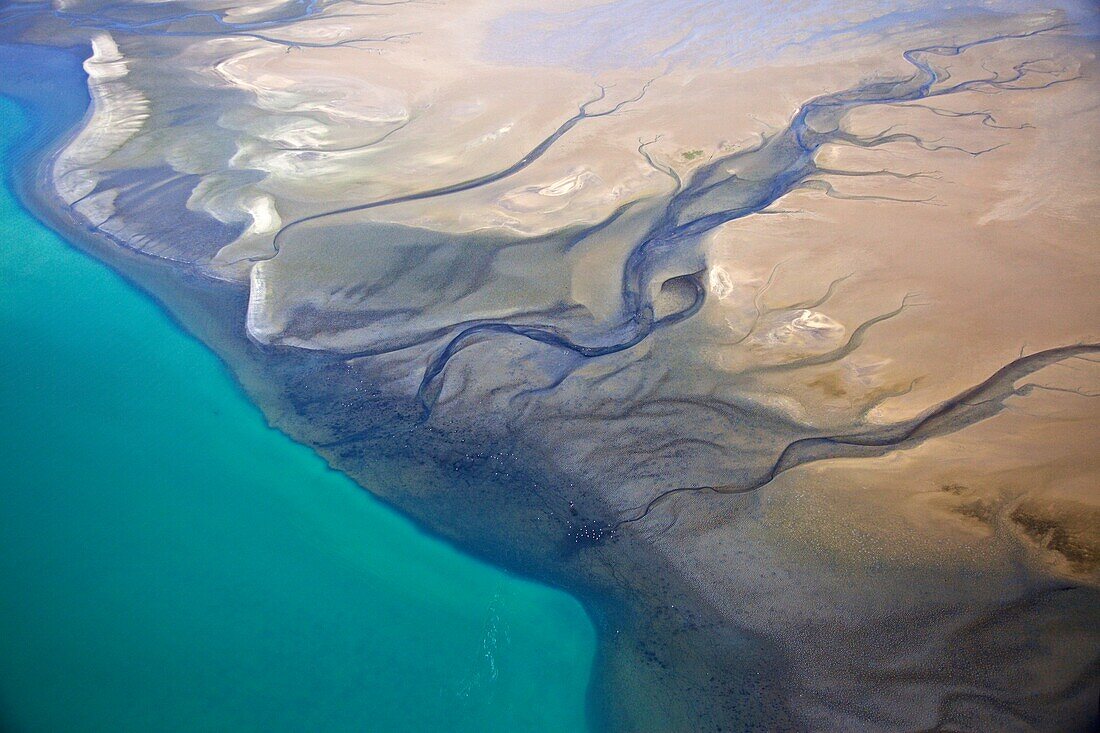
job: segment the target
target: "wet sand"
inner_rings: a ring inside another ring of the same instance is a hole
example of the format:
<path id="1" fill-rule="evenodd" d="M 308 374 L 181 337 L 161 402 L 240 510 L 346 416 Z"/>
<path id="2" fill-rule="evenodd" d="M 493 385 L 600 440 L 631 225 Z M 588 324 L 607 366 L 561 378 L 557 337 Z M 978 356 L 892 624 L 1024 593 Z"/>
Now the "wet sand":
<path id="1" fill-rule="evenodd" d="M 217 107 L 218 135 L 194 144 L 210 117 L 165 102 L 177 80 L 157 64 L 104 72 L 103 79 L 140 88 L 109 93 L 123 115 L 163 134 L 81 141 L 60 155 L 53 174 L 95 183 L 87 194 L 44 178 L 39 208 L 75 232 L 90 221 L 115 239 L 83 238 L 98 255 L 138 279 L 227 360 L 271 420 L 427 527 L 478 555 L 577 593 L 598 620 L 603 648 L 591 699 L 599 729 L 1086 730 L 1096 712 L 1097 572 L 1096 356 L 1095 151 L 1065 143 L 1097 129 L 1094 45 L 1063 26 L 1065 14 L 961 13 L 886 20 L 824 40 L 776 39 L 767 58 L 716 61 L 704 36 L 637 65 L 582 55 L 576 66 L 488 54 L 483 11 L 523 30 L 532 18 L 472 4 L 460 19 L 415 6 L 371 22 L 372 39 L 417 27 L 418 36 L 387 39 L 374 75 L 334 83 L 363 49 L 280 45 L 249 35 L 129 40 L 169 47 L 207 75 L 198 86 Z M 206 213 L 173 233 L 147 217 L 148 206 Z M 468 65 L 424 64 L 425 48 Z M 333 43 L 304 21 L 294 37 Z M 134 188 L 162 192 L 148 200 L 127 199 Z M 599 12 L 579 4 L 586 23 L 600 24 Z M 103 42 L 102 65 L 123 63 Z M 568 25 L 551 13 L 535 26 Z M 190 190 L 183 205 L 168 180 Z"/>

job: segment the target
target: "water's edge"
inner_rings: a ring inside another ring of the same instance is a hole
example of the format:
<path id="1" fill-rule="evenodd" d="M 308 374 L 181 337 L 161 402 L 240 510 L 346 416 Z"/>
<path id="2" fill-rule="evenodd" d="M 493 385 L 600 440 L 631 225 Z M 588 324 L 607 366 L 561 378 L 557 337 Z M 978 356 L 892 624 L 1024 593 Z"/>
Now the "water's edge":
<path id="1" fill-rule="evenodd" d="M 495 518 L 502 532 L 471 531 L 460 535 L 433 518 L 433 513 L 456 511 L 456 505 L 426 506 L 418 502 L 417 487 L 448 484 L 446 475 L 428 459 L 415 466 L 391 457 L 373 458 L 363 465 L 344 465 L 311 442 L 311 427 L 287 397 L 287 388 L 299 374 L 326 367 L 327 357 L 258 345 L 247 338 L 244 319 L 248 294 L 247 286 L 215 280 L 125 248 L 79 225 L 56 197 L 47 170 L 50 159 L 80 124 L 79 116 L 64 130 L 56 130 L 49 145 L 36 140 L 37 154 L 27 158 L 27 170 L 14 177 L 14 191 L 32 215 L 78 249 L 106 264 L 158 304 L 183 331 L 195 337 L 216 355 L 250 401 L 259 407 L 269 425 L 314 450 L 325 462 L 429 533 L 471 556 L 521 576 L 567 592 L 582 603 L 596 629 L 597 649 L 587 695 L 587 713 L 592 730 L 703 730 L 704 721 L 715 730 L 734 721 L 748 728 L 765 723 L 774 731 L 793 726 L 779 680 L 784 662 L 778 650 L 737 630 L 714 626 L 709 606 L 641 542 L 624 536 L 595 555 L 569 554 L 539 538 L 518 542 L 519 523 L 509 528 L 506 514 Z M 463 511 L 491 515 L 515 486 L 476 486 L 477 495 L 462 500 Z M 88 53 L 80 47 L 67 50 L 76 66 Z M 87 115 L 87 90 L 74 88 Z"/>
<path id="2" fill-rule="evenodd" d="M 0 91 L 15 101 L 34 123 L 32 134 L 15 144 L 12 158 L 19 163 L 7 171 L 9 188 L 28 213 L 73 248 L 110 268 L 160 309 L 172 323 L 185 334 L 198 340 L 219 361 L 245 398 L 257 406 L 269 426 L 309 449 L 333 470 L 343 474 L 389 508 L 412 520 L 421 531 L 466 555 L 531 580 L 574 595 L 583 605 L 597 632 L 597 649 L 587 699 L 588 726 L 599 731 L 610 725 L 606 712 L 601 710 L 604 684 L 598 673 L 607 659 L 606 633 L 623 626 L 616 612 L 609 612 L 605 600 L 580 597 L 564 583 L 508 562 L 481 547 L 471 546 L 441 532 L 389 496 L 367 488 L 367 482 L 335 463 L 296 433 L 294 406 L 287 403 L 281 390 L 270 382 L 269 362 L 280 357 L 278 350 L 264 349 L 247 338 L 244 320 L 248 285 L 214 280 L 189 269 L 129 250 L 80 224 L 55 194 L 49 171 L 53 158 L 82 127 L 91 113 L 82 64 L 89 50 L 79 46 L 63 49 L 29 45 L 35 54 L 66 55 L 70 72 L 79 72 L 79 83 L 67 84 L 63 98 L 31 86 Z M 2 44 L 0 50 L 11 50 L 21 44 Z M 67 116 L 56 113 L 59 106 L 73 113 Z M 50 114 L 41 113 L 44 106 L 51 108 Z"/>

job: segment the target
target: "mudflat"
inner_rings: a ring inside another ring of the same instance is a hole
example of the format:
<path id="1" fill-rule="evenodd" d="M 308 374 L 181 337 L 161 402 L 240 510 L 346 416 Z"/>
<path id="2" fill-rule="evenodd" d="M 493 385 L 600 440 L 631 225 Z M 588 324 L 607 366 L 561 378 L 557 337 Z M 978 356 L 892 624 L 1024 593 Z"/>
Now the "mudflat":
<path id="1" fill-rule="evenodd" d="M 592 725 L 601 730 L 1087 730 L 1096 722 L 1100 527 L 1098 468 L 1097 150 L 1086 142 L 1097 132 L 1097 11 L 1090 3 L 838 3 L 570 2 L 393 2 L 18 5 L 7 10 L 7 34 L 32 44 L 86 44 L 90 109 L 83 125 L 47 163 L 39 198 L 56 216 L 88 231 L 99 255 L 141 270 L 232 365 L 272 421 L 428 528 L 480 556 L 576 593 L 598 623 L 601 649 L 591 693 Z"/>

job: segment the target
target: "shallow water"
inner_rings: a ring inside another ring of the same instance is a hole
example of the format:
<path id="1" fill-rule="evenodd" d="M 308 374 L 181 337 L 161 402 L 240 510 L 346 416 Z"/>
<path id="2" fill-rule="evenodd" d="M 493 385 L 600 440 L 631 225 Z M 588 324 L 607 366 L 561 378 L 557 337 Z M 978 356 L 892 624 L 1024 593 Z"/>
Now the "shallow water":
<path id="1" fill-rule="evenodd" d="M 585 694 L 595 649 L 595 633 L 579 603 L 563 593 L 509 576 L 423 534 L 298 444 L 268 427 L 212 353 L 178 329 L 157 306 L 105 267 L 74 250 L 27 214 L 12 195 L 8 149 L 29 130 L 25 113 L 10 100 L 0 97 L 0 146 L 6 185 L 0 191 L 0 323 L 6 338 L 0 395 L 5 472 L 0 485 L 0 727 L 28 731 L 168 730 L 583 731 Z"/>

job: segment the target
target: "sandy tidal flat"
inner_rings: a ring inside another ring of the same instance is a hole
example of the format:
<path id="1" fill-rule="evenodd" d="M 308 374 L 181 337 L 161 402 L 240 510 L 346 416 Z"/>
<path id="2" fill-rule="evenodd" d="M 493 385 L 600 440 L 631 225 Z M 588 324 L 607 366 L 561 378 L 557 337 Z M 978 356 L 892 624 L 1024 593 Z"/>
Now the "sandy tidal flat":
<path id="1" fill-rule="evenodd" d="M 87 44 L 91 109 L 83 128 L 57 150 L 47 180 L 53 206 L 118 248 L 200 276 L 212 288 L 247 289 L 238 311 L 219 313 L 237 340 L 222 347 L 274 421 L 435 531 L 509 567 L 564 586 L 584 599 L 601 625 L 603 652 L 592 695 L 592 724 L 612 730 L 1085 731 L 1096 722 L 1100 563 L 1098 468 L 1097 152 L 1096 11 L 1089 3 L 841 4 L 654 3 L 388 2 L 102 4 L 11 5 L 7 32 L 31 43 Z"/>

